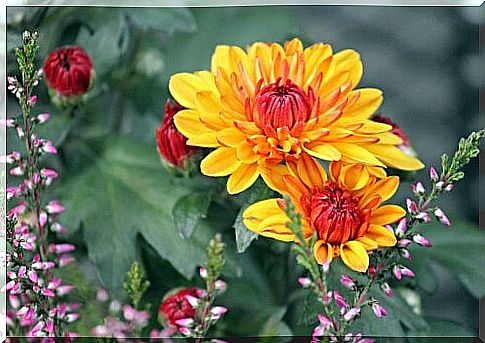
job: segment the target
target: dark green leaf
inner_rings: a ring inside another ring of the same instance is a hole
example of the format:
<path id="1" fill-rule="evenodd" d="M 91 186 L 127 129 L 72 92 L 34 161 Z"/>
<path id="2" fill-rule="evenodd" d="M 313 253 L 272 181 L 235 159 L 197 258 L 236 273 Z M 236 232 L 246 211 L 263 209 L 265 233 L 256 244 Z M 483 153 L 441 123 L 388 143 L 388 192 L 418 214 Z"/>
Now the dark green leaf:
<path id="1" fill-rule="evenodd" d="M 456 342 L 456 338 L 448 338 L 451 337 L 476 337 L 476 333 L 455 323 L 448 321 L 432 318 L 427 318 L 427 322 L 429 323 L 429 327 L 425 330 L 411 331 L 407 334 L 410 338 L 410 342 L 420 342 L 419 339 L 414 339 L 411 337 L 438 337 L 440 338 L 430 339 L 426 342 L 437 342 L 442 343 L 451 342 Z"/>
<path id="2" fill-rule="evenodd" d="M 172 216 L 175 225 L 181 237 L 184 239 L 190 238 L 192 234 L 202 218 L 206 217 L 207 212 L 211 201 L 211 193 L 206 191 L 204 192 L 194 192 L 180 198 L 174 206 Z"/>
<path id="3" fill-rule="evenodd" d="M 136 239 L 138 234 L 142 235 L 151 246 L 179 272 L 186 277 L 192 277 L 195 268 L 205 259 L 205 248 L 215 229 L 220 230 L 225 225 L 222 219 L 214 218 L 204 220 L 199 223 L 199 231 L 189 240 L 182 240 L 173 223 L 172 214 L 175 203 L 182 197 L 194 192 L 194 187 L 199 183 L 176 179 L 168 175 L 160 165 L 155 148 L 137 144 L 126 138 L 111 138 L 100 158 L 91 160 L 89 168 L 67 181 L 61 192 L 61 198 L 67 209 L 62 221 L 72 230 L 76 230 L 82 222 L 84 236 L 90 257 L 98 268 L 102 281 L 109 289 L 119 291 L 125 275 L 136 256 Z M 228 264 L 234 270 L 235 263 L 234 259 L 229 259 Z"/>
<path id="4" fill-rule="evenodd" d="M 170 34 L 175 31 L 188 32 L 193 32 L 196 28 L 196 23 L 189 9 L 185 8 L 130 8 L 124 10 L 125 15 L 129 16 L 135 23 L 137 25 L 144 28 L 149 28 L 166 32 Z"/>
<path id="5" fill-rule="evenodd" d="M 235 222 L 233 226 L 235 230 L 236 241 L 237 247 L 237 251 L 242 254 L 250 245 L 252 241 L 258 237 L 258 234 L 251 231 L 244 225 L 242 215 L 245 209 L 241 209 L 239 212 Z"/>

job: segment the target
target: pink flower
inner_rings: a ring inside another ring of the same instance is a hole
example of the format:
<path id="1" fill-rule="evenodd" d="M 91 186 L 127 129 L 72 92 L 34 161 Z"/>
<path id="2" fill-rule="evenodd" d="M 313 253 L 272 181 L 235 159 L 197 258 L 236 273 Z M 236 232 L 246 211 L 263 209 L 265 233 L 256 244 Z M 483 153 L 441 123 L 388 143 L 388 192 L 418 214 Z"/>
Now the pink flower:
<path id="1" fill-rule="evenodd" d="M 340 279 L 340 283 L 346 288 L 351 289 L 355 287 L 355 283 L 353 279 L 350 277 L 346 275 L 342 275 Z"/>
<path id="2" fill-rule="evenodd" d="M 425 189 L 422 183 L 420 182 L 418 182 L 412 185 L 412 187 L 413 193 L 419 196 L 424 194 L 425 193 Z"/>
<path id="3" fill-rule="evenodd" d="M 42 142 L 41 149 L 43 152 L 51 154 L 57 154 L 57 148 L 53 145 L 52 141 L 48 140 L 46 140 Z"/>
<path id="4" fill-rule="evenodd" d="M 381 286 L 381 288 L 385 294 L 389 297 L 392 297 L 393 296 L 393 292 L 391 288 L 388 283 L 383 283 Z"/>
<path id="5" fill-rule="evenodd" d="M 438 174 L 435 168 L 434 167 L 430 167 L 429 171 L 430 177 L 430 178 L 433 182 L 437 182 L 439 178 Z"/>
<path id="6" fill-rule="evenodd" d="M 96 296 L 98 301 L 103 302 L 107 302 L 105 301 L 109 300 L 109 295 L 107 291 L 105 289 L 101 288 L 97 290 Z"/>
<path id="7" fill-rule="evenodd" d="M 432 244 L 428 239 L 423 236 L 419 234 L 417 234 L 413 236 L 413 241 L 420 245 L 424 247 L 431 247 L 432 245 Z"/>
<path id="8" fill-rule="evenodd" d="M 337 290 L 334 290 L 333 295 L 337 306 L 341 309 L 346 308 L 349 306 L 347 302 L 340 294 Z"/>
<path id="9" fill-rule="evenodd" d="M 63 296 L 69 294 L 75 287 L 71 285 L 64 285 L 57 288 L 56 291 L 59 296 Z"/>
<path id="10" fill-rule="evenodd" d="M 384 316 L 387 316 L 388 313 L 387 313 L 386 309 L 376 302 L 372 305 L 372 309 L 377 318 L 380 318 Z"/>
<path id="11" fill-rule="evenodd" d="M 71 252 L 71 251 L 75 250 L 75 246 L 71 244 L 51 244 L 49 247 L 49 251 L 60 254 L 65 253 Z"/>
<path id="12" fill-rule="evenodd" d="M 194 324 L 194 320 L 191 318 L 183 318 L 175 321 L 175 324 L 181 327 L 188 327 Z"/>
<path id="13" fill-rule="evenodd" d="M 39 124 L 42 124 L 46 122 L 50 119 L 50 113 L 42 113 L 37 116 L 37 120 Z"/>
<path id="14" fill-rule="evenodd" d="M 415 202 L 408 198 L 406 201 L 408 212 L 412 214 L 417 212 L 418 211 L 417 204 Z"/>
<path id="15" fill-rule="evenodd" d="M 396 228 L 395 233 L 398 238 L 403 237 L 407 230 L 407 222 L 406 218 L 404 218 L 400 220 Z"/>
<path id="16" fill-rule="evenodd" d="M 312 283 L 311 279 L 306 277 L 300 277 L 298 280 L 299 284 L 304 288 L 305 288 L 309 287 Z"/>
<path id="17" fill-rule="evenodd" d="M 448 227 L 451 226 L 451 223 L 448 218 L 445 214 L 440 208 L 436 208 L 434 211 L 434 214 L 439 221 L 444 225 Z"/>
<path id="18" fill-rule="evenodd" d="M 46 207 L 46 211 L 51 214 L 56 214 L 64 212 L 65 208 L 60 204 L 59 200 L 51 200 Z"/>
<path id="19" fill-rule="evenodd" d="M 344 320 L 349 321 L 353 319 L 358 315 L 360 314 L 360 308 L 356 307 L 354 308 L 352 308 L 344 314 Z"/>

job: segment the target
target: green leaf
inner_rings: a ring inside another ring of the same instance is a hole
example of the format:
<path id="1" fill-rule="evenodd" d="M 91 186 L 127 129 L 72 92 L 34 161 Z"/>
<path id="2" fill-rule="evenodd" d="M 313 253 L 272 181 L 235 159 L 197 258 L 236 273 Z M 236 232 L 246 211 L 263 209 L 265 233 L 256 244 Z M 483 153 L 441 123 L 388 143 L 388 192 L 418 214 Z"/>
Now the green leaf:
<path id="1" fill-rule="evenodd" d="M 196 28 L 196 23 L 189 9 L 185 8 L 131 8 L 127 9 L 124 9 L 124 13 L 132 19 L 135 24 L 143 28 L 148 28 L 163 31 L 171 34 L 176 31 L 187 32 L 193 32 Z"/>
<path id="2" fill-rule="evenodd" d="M 249 247 L 253 240 L 257 238 L 259 234 L 253 233 L 255 232 L 249 230 L 244 224 L 242 215 L 245 209 L 241 209 L 238 214 L 233 226 L 235 230 L 235 234 L 238 253 L 243 253 Z"/>
<path id="3" fill-rule="evenodd" d="M 461 221 L 452 221 L 453 226 L 449 229 L 437 224 L 424 225 L 421 231 L 432 241 L 433 246 L 427 249 L 423 248 L 417 248 L 412 250 L 414 265 L 421 264 L 425 264 L 425 266 L 419 266 L 418 270 L 428 270 L 427 261 L 429 259 L 443 266 L 452 272 L 468 290 L 474 297 L 479 298 L 485 295 L 485 275 L 483 272 L 483 251 L 485 251 L 485 233 L 472 224 Z"/>
<path id="4" fill-rule="evenodd" d="M 438 338 L 431 338 L 426 341 L 429 342 L 437 342 L 442 343 L 451 342 L 456 342 L 456 338 L 449 338 L 452 337 L 476 337 L 476 333 L 455 323 L 448 321 L 432 318 L 427 318 L 427 322 L 429 323 L 429 327 L 425 330 L 411 331 L 407 333 L 410 342 L 419 342 L 420 340 L 413 337 L 440 337 Z"/>
<path id="5" fill-rule="evenodd" d="M 68 179 L 61 191 L 61 199 L 67 209 L 61 221 L 72 230 L 76 230 L 82 223 L 84 239 L 87 246 L 90 259 L 96 264 L 103 284 L 111 290 L 119 291 L 125 274 L 136 257 L 136 243 L 137 235 L 142 235 L 149 244 L 156 250 L 159 255 L 170 262 L 178 272 L 188 278 L 192 277 L 195 267 L 205 259 L 205 248 L 215 229 L 220 229 L 227 225 L 219 218 L 206 218 L 198 224 L 199 229 L 190 240 L 182 240 L 173 222 L 172 215 L 174 206 L 179 199 L 203 187 L 200 182 L 176 179 L 168 175 L 160 165 L 155 148 L 135 143 L 128 138 L 114 137 L 109 140 L 101 157 L 90 159 L 89 166 L 82 173 Z M 234 271 L 235 259 L 228 257 L 228 263 Z M 74 231 L 70 236 L 79 234 Z"/>
<path id="6" fill-rule="evenodd" d="M 182 239 L 190 238 L 192 234 L 202 218 L 205 218 L 211 201 L 211 193 L 206 191 L 204 192 L 195 192 L 184 196 L 179 199 L 174 206 L 172 216 L 174 223 Z"/>

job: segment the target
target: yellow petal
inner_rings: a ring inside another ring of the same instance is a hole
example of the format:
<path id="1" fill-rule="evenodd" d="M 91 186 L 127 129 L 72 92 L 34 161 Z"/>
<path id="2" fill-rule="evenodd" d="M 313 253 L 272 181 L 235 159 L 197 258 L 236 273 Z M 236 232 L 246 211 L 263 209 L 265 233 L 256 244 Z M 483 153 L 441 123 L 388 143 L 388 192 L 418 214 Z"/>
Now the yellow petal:
<path id="1" fill-rule="evenodd" d="M 377 178 L 381 179 L 387 177 L 387 174 L 384 168 L 372 166 L 366 166 L 369 173 Z"/>
<path id="2" fill-rule="evenodd" d="M 253 163 L 254 164 L 241 164 L 239 168 L 231 174 L 228 180 L 227 185 L 227 190 L 229 194 L 236 194 L 241 192 L 249 188 L 257 179 L 259 175 L 257 164 Z"/>
<path id="3" fill-rule="evenodd" d="M 278 199 L 269 199 L 260 201 L 248 207 L 243 213 L 243 223 L 252 231 L 256 232 L 259 225 L 265 218 L 276 215 L 281 215 L 285 213 L 278 204 Z"/>
<path id="4" fill-rule="evenodd" d="M 369 191 L 370 195 L 371 194 L 377 193 L 381 197 L 382 201 L 386 201 L 387 200 L 393 196 L 397 190 L 399 185 L 399 177 L 395 176 L 391 176 L 381 180 L 377 182 L 373 185 Z"/>
<path id="5" fill-rule="evenodd" d="M 307 187 L 312 188 L 315 186 L 322 186 L 327 179 L 327 176 L 325 171 L 321 164 L 309 155 L 305 154 L 301 154 L 299 158 L 292 161 L 287 161 L 288 166 L 290 167 L 294 176 L 298 177 L 304 182 Z"/>
<path id="6" fill-rule="evenodd" d="M 260 165 L 259 168 L 261 175 L 268 187 L 278 192 L 286 194 L 287 188 L 283 180 L 283 176 L 290 174 L 287 166 L 279 164 L 265 163 L 267 164 Z"/>
<path id="7" fill-rule="evenodd" d="M 358 93 L 358 98 L 356 102 L 351 105 L 344 108 L 343 113 L 343 117 L 352 117 L 358 119 L 366 119 L 372 115 L 380 106 L 383 100 L 382 93 L 380 90 L 371 88 L 365 88 L 353 91 L 349 93 L 349 97 Z M 368 123 L 367 125 L 372 125 Z"/>
<path id="8" fill-rule="evenodd" d="M 355 144 L 343 143 L 335 143 L 337 142 L 331 144 L 337 149 L 338 149 L 343 156 L 352 160 L 352 161 L 364 163 L 372 165 L 381 166 L 386 166 L 381 162 L 368 150 L 367 151 L 368 146 L 364 147 Z"/>
<path id="9" fill-rule="evenodd" d="M 217 132 L 217 140 L 223 145 L 225 145 L 231 147 L 235 147 L 243 141 L 246 137 L 247 136 L 238 129 L 234 127 L 230 127 L 221 130 Z"/>
<path id="10" fill-rule="evenodd" d="M 177 113 L 174 118 L 174 123 L 177 128 L 183 135 L 190 140 L 186 143 L 190 145 L 205 147 L 216 147 L 220 146 L 216 138 L 216 133 L 201 122 L 200 123 L 198 111 L 190 110 L 184 110 Z"/>
<path id="11" fill-rule="evenodd" d="M 367 251 L 374 250 L 378 248 L 378 244 L 376 242 L 369 238 L 365 236 L 358 238 L 357 241 L 361 243 Z"/>
<path id="12" fill-rule="evenodd" d="M 357 132 L 367 134 L 383 133 L 392 130 L 392 126 L 387 124 L 382 123 L 370 120 L 363 120 L 363 126 L 358 129 Z M 355 120 L 355 118 L 345 118 L 347 119 L 351 119 Z M 375 95 L 378 96 L 378 92 L 380 92 L 379 90 Z"/>
<path id="13" fill-rule="evenodd" d="M 367 252 L 363 244 L 357 241 L 349 241 L 342 245 L 341 246 L 341 256 L 344 263 L 351 269 L 355 271 L 362 272 L 366 272 L 368 268 L 369 264 L 369 257 Z"/>
<path id="14" fill-rule="evenodd" d="M 257 154 L 253 151 L 254 145 L 250 143 L 246 140 L 242 140 L 237 146 L 237 155 L 238 159 L 244 163 L 250 164 L 251 163 L 255 163 L 257 160 Z"/>
<path id="15" fill-rule="evenodd" d="M 375 225 L 371 224 L 368 230 L 365 234 L 365 236 L 375 242 L 382 247 L 389 247 L 394 246 L 397 242 L 395 235 L 389 230 L 384 227 L 379 225 Z"/>
<path id="16" fill-rule="evenodd" d="M 204 158 L 201 162 L 201 170 L 204 175 L 211 176 L 226 176 L 232 173 L 240 167 L 241 162 L 237 160 L 236 154 L 236 150 L 234 148 L 224 147 L 220 147 L 212 152 Z"/>
<path id="17" fill-rule="evenodd" d="M 215 129 L 220 129 L 226 127 L 225 123 L 221 120 L 220 115 L 221 110 L 222 112 L 222 106 L 217 96 L 213 92 L 209 91 L 202 91 L 196 93 L 195 104 L 197 110 L 198 110 L 201 121 L 209 126 Z"/>
<path id="18" fill-rule="evenodd" d="M 332 144 L 328 143 L 320 142 L 314 142 L 302 148 L 310 155 L 323 160 L 332 161 L 336 161 L 341 159 L 341 154 L 339 150 L 335 148 Z"/>
<path id="19" fill-rule="evenodd" d="M 187 73 L 179 73 L 174 75 L 170 78 L 169 85 L 169 89 L 171 94 L 178 103 L 187 108 L 194 109 L 195 107 L 196 93 L 202 91 L 209 90 L 213 87 L 209 84 L 202 78 L 193 74 Z"/>
<path id="20" fill-rule="evenodd" d="M 395 205 L 384 205 L 374 210 L 373 209 L 370 219 L 370 223 L 378 225 L 384 225 L 391 224 L 399 220 L 406 215 L 406 211 L 399 206 Z"/>
<path id="21" fill-rule="evenodd" d="M 228 71 L 233 71 L 235 70 L 231 70 L 231 65 L 230 61 L 229 54 L 230 47 L 225 45 L 218 45 L 220 46 L 216 46 L 215 50 L 212 56 L 211 63 L 211 70 L 213 74 L 216 74 L 219 68 L 222 68 Z"/>
<path id="22" fill-rule="evenodd" d="M 277 215 L 271 216 L 265 219 L 259 224 L 258 228 L 258 232 L 260 235 L 276 239 L 277 240 L 288 242 L 294 240 L 294 233 L 285 225 L 289 222 L 289 218 L 285 214 Z"/>
<path id="23" fill-rule="evenodd" d="M 366 147 L 368 150 L 374 154 L 387 165 L 394 168 L 405 170 L 418 170 L 424 168 L 424 164 L 417 159 L 406 154 L 396 147 L 391 145 L 374 144 Z"/>
<path id="24" fill-rule="evenodd" d="M 404 142 L 403 141 L 400 137 L 390 132 L 383 132 L 385 133 L 372 134 L 371 138 L 372 137 L 380 139 L 379 140 L 379 144 L 392 145 L 400 145 Z"/>
<path id="25" fill-rule="evenodd" d="M 319 264 L 323 264 L 327 262 L 331 262 L 333 258 L 334 253 L 332 245 L 328 243 L 326 243 L 322 240 L 319 240 L 314 244 L 313 249 L 313 253 L 315 257 L 315 258 Z"/>
<path id="26" fill-rule="evenodd" d="M 366 186 L 369 181 L 369 174 L 367 170 L 364 165 L 358 164 L 354 164 L 352 165 L 344 166 L 344 170 L 341 176 L 342 176 L 342 180 L 349 190 L 357 190 L 361 189 Z"/>

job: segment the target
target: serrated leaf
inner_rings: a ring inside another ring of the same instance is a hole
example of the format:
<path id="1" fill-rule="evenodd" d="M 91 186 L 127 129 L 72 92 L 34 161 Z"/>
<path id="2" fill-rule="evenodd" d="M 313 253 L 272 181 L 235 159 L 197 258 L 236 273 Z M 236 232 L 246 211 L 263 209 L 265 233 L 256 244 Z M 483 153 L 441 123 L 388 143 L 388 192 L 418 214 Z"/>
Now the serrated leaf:
<path id="1" fill-rule="evenodd" d="M 172 216 L 175 225 L 182 239 L 190 238 L 201 219 L 205 217 L 207 214 L 211 200 L 211 193 L 206 191 L 207 192 L 195 192 L 184 196 L 179 199 L 174 206 Z"/>
<path id="2" fill-rule="evenodd" d="M 205 249 L 206 245 L 223 223 L 214 223 L 213 218 L 201 220 L 197 231 L 190 240 L 182 240 L 172 220 L 173 208 L 178 199 L 193 192 L 198 183 L 174 178 L 168 175 L 160 165 L 155 148 L 136 143 L 125 137 L 113 137 L 107 144 L 101 157 L 90 159 L 90 166 L 81 173 L 67 180 L 61 191 L 60 197 L 67 209 L 61 221 L 70 229 L 71 235 L 76 235 L 76 230 L 82 222 L 84 239 L 87 246 L 90 258 L 98 268 L 103 284 L 113 291 L 119 291 L 125 275 L 136 256 L 136 235 L 142 235 L 161 257 L 169 261 L 179 273 L 189 278 L 193 275 L 195 268 L 205 257 Z"/>

